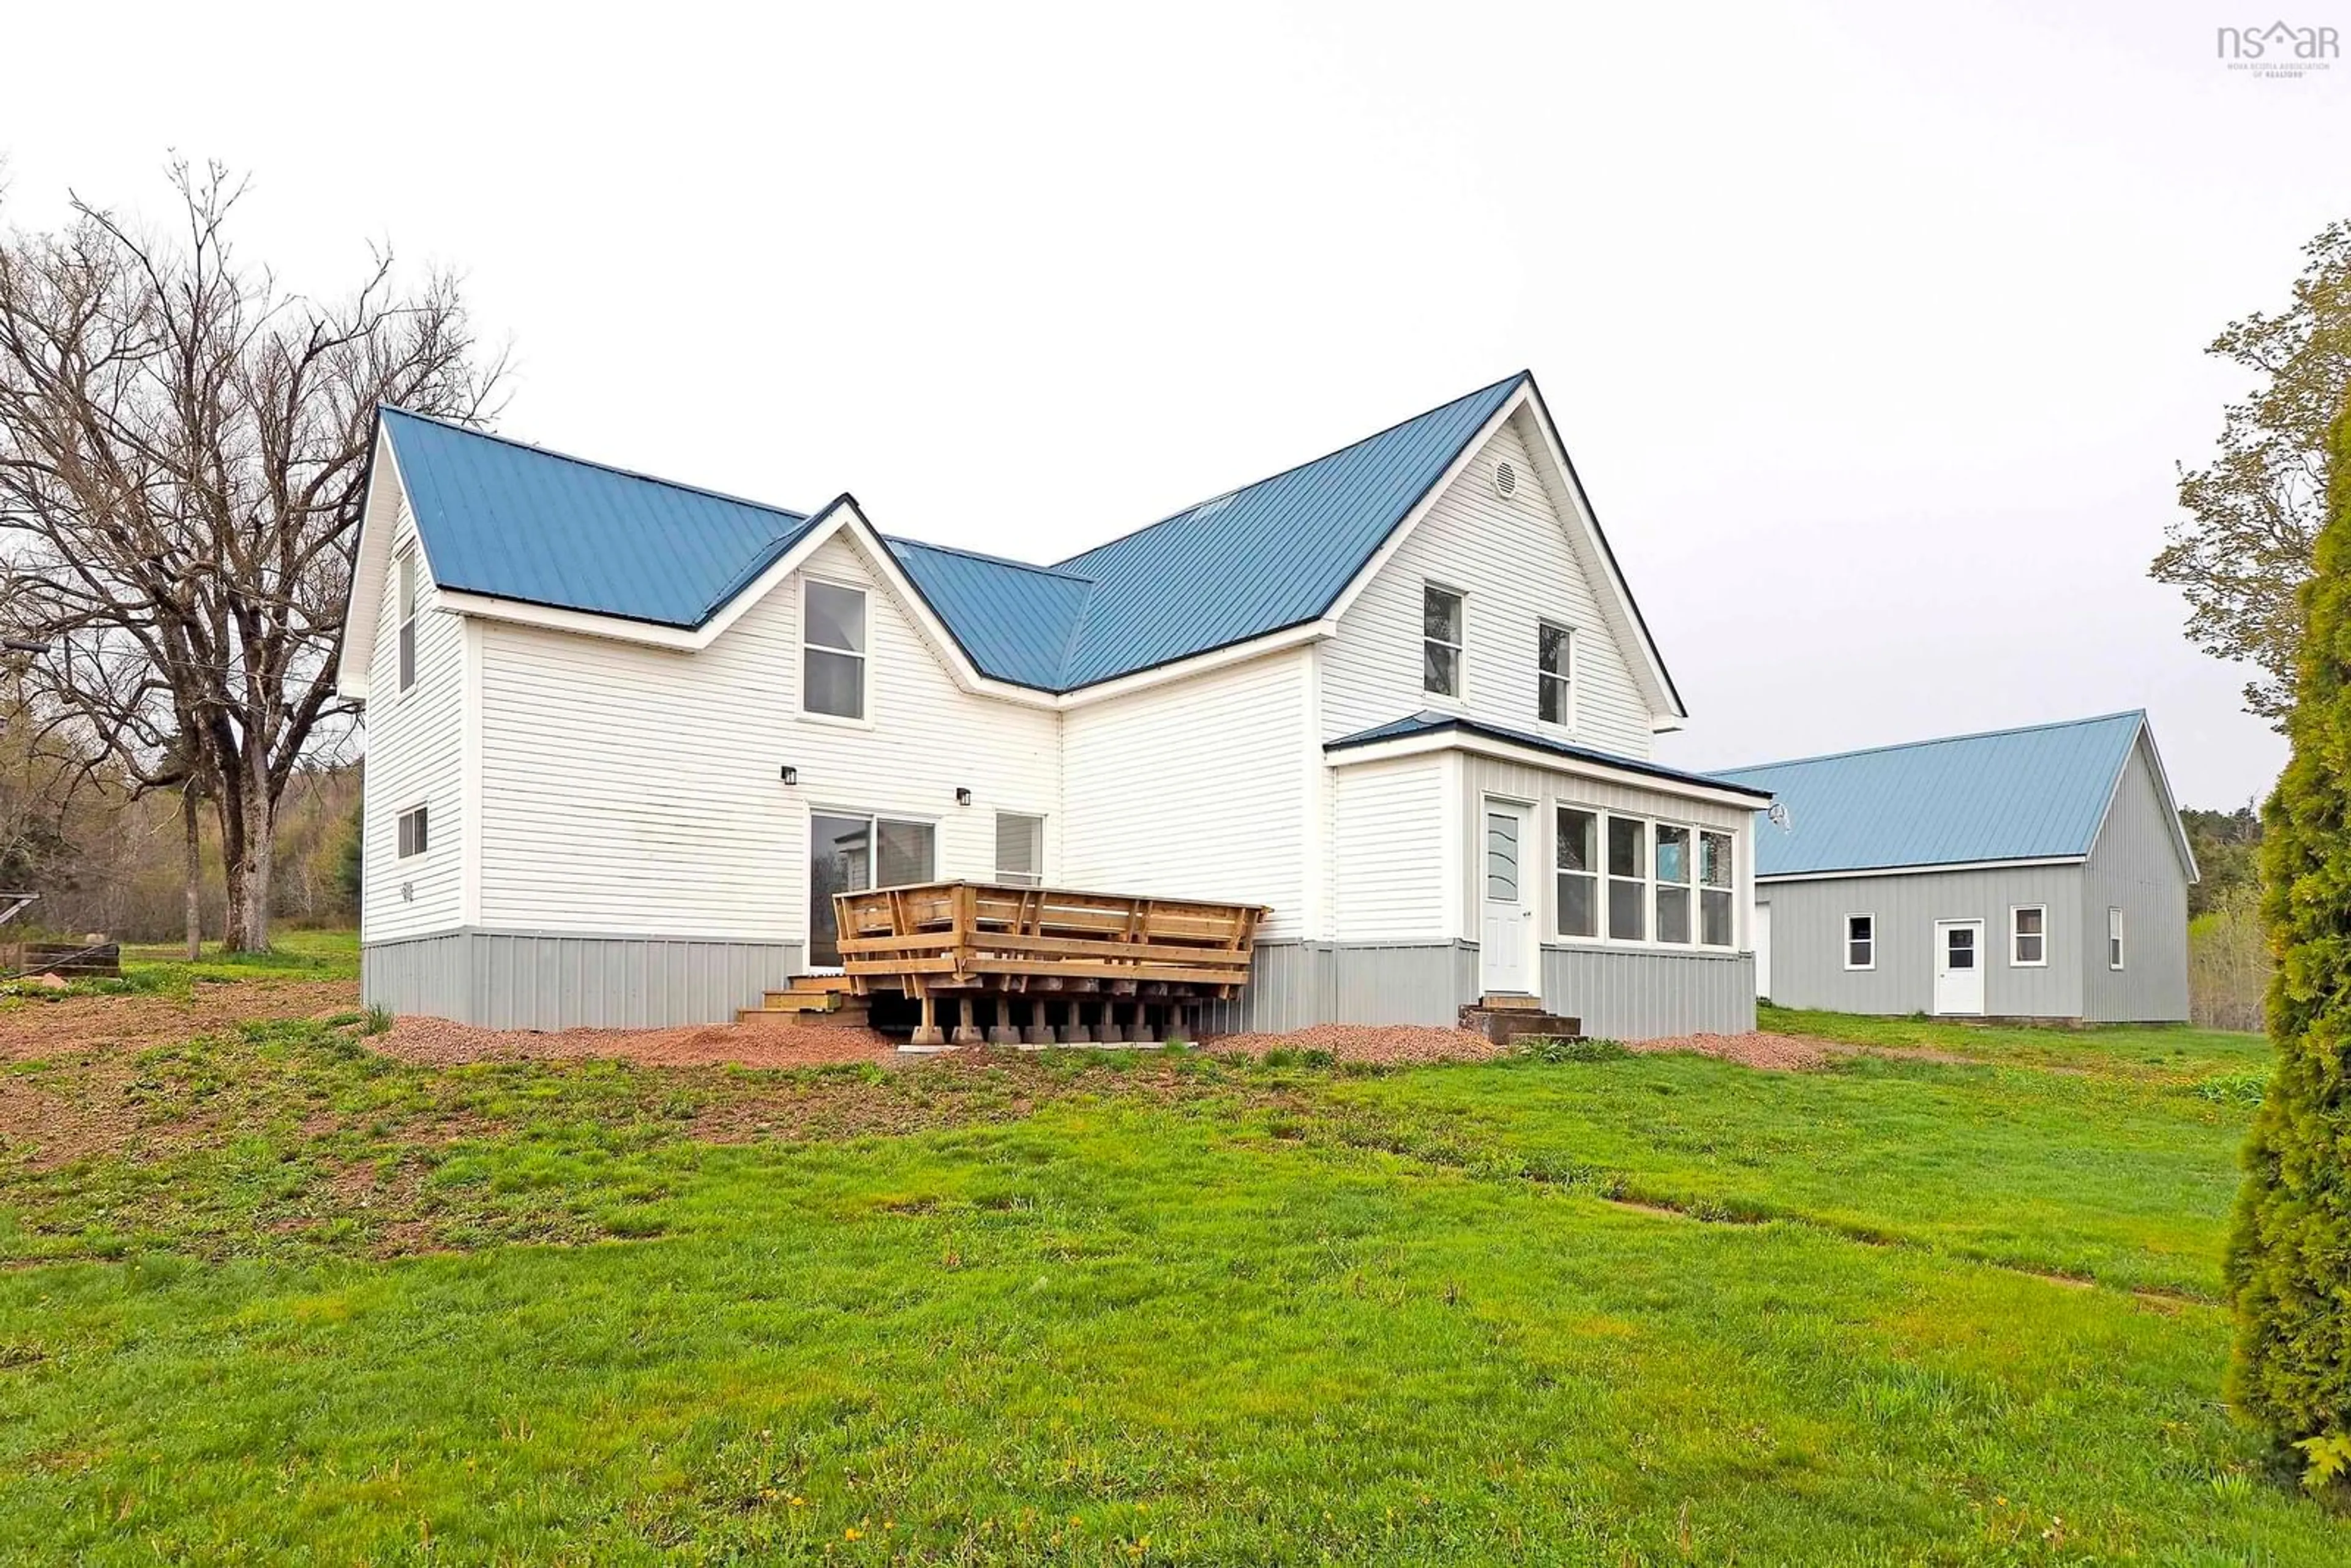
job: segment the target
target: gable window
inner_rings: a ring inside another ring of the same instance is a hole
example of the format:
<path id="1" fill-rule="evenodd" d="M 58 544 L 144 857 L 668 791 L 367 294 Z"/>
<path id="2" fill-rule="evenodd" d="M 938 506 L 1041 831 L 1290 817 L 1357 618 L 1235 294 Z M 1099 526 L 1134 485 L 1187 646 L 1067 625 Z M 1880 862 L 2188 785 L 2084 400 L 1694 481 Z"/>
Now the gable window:
<path id="1" fill-rule="evenodd" d="M 1656 827 L 1656 939 L 1661 943 L 1687 944 L 1692 940 L 1691 917 L 1691 835 L 1689 828 L 1660 823 Z"/>
<path id="2" fill-rule="evenodd" d="M 2046 907 L 2037 906 L 2018 906 L 2011 909 L 2011 961 L 2012 967 L 2046 967 Z"/>
<path id="3" fill-rule="evenodd" d="M 1433 585 L 1424 585 L 1424 688 L 1427 693 L 1458 698 L 1462 695 L 1463 620 L 1463 596 L 1458 592 Z"/>
<path id="4" fill-rule="evenodd" d="M 1557 811 L 1557 924 L 1560 936 L 1591 937 L 1598 936 L 1598 820 L 1593 812 L 1562 807 Z"/>
<path id="5" fill-rule="evenodd" d="M 405 859 L 423 854 L 428 847 L 428 810 L 426 806 L 420 805 L 398 817 L 398 833 L 397 858 Z"/>
<path id="6" fill-rule="evenodd" d="M 803 711 L 855 720 L 866 717 L 867 655 L 867 595 L 862 590 L 808 578 L 803 584 Z"/>
<path id="7" fill-rule="evenodd" d="M 2110 907 L 2108 911 L 2107 928 L 2107 951 L 2108 966 L 2111 970 L 2123 970 L 2125 966 L 2124 930 L 2124 911 L 2118 907 Z"/>
<path id="8" fill-rule="evenodd" d="M 1570 629 L 1546 622 L 1538 625 L 1538 715 L 1543 722 L 1565 726 L 1573 724 L 1572 683 L 1573 637 Z"/>
<path id="9" fill-rule="evenodd" d="M 1639 820 L 1610 816 L 1607 821 L 1608 935 L 1612 939 L 1639 941 L 1646 937 L 1646 907 L 1647 900 L 1644 848 L 1647 824 Z"/>
<path id="10" fill-rule="evenodd" d="M 1040 886 L 1043 857 L 1043 819 L 1039 816 L 1000 812 L 996 816 L 996 880 L 999 883 L 1023 886 Z"/>
<path id="11" fill-rule="evenodd" d="M 1845 917 L 1844 967 L 1848 970 L 1866 970 L 1875 968 L 1875 915 L 1850 915 Z"/>
<path id="12" fill-rule="evenodd" d="M 415 561 L 413 552 L 402 552 L 397 560 L 397 648 L 399 689 L 405 691 L 414 684 L 416 671 L 416 606 L 417 597 Z"/>
<path id="13" fill-rule="evenodd" d="M 1734 944 L 1733 897 L 1733 834 L 1703 831 L 1698 836 L 1699 852 L 1698 871 L 1700 910 L 1700 944 L 1727 948 Z"/>

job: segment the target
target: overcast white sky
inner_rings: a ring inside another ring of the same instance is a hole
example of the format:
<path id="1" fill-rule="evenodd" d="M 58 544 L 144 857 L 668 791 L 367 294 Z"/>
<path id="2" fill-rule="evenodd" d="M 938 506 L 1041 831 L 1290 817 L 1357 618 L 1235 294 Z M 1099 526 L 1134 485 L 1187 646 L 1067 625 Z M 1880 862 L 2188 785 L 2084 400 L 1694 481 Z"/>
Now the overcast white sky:
<path id="1" fill-rule="evenodd" d="M 353 277 L 370 237 L 465 270 L 480 322 L 518 352 L 507 432 L 586 455 L 803 508 L 851 488 L 885 530 L 1047 560 L 1351 440 L 1523 366 L 1533 368 L 1694 716 L 1666 758 L 1714 766 L 2147 706 L 2185 804 L 2231 805 L 2268 788 L 2283 747 L 2238 706 L 2241 675 L 2185 643 L 2179 599 L 2144 576 L 2173 511 L 2174 461 L 2200 462 L 2239 381 L 2199 351 L 2230 317 L 2283 304 L 2306 237 L 2351 209 L 2351 60 L 2296 82 L 2231 76 L 2214 51 L 2240 4 L 1979 5 L 1387 5 L 569 6 L 536 17 L 468 5 L 109 8 L 101 58 L 76 7 L 17 8 L 5 24 L 16 59 L 91 65 L 12 73 L 0 117 L 16 224 L 54 222 L 66 190 L 161 214 L 167 148 L 253 170 L 244 242 L 296 286 L 327 291 Z M 2294 3 L 2286 18 L 2351 29 L 2351 5 Z"/>

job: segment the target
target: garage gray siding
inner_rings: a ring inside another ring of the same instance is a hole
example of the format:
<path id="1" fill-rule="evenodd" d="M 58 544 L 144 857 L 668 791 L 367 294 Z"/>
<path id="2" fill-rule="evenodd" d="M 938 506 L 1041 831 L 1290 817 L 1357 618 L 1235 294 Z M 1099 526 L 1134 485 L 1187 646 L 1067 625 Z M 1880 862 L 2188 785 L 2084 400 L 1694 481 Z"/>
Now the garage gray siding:
<path id="1" fill-rule="evenodd" d="M 2172 1021 L 2189 1018 L 2187 935 L 2189 879 L 2143 737 L 2118 780 L 2115 798 L 2087 863 L 2083 893 L 2085 1017 L 2095 1021 Z M 2109 908 L 2124 910 L 2126 967 L 2118 972 L 2109 967 L 2105 944 Z"/>
<path id="2" fill-rule="evenodd" d="M 2001 1017 L 2078 1018 L 2084 1013 L 2084 873 L 2081 865 L 2070 864 L 1766 883 L 1758 887 L 1758 901 L 1771 906 L 1771 999 L 1778 1005 L 1861 1013 L 1899 1015 L 1933 1010 L 1934 924 L 1940 919 L 1980 919 L 1985 923 L 1985 1013 Z M 2010 911 L 2024 904 L 2047 906 L 2047 966 L 2023 968 L 2011 963 Z M 1858 913 L 1876 916 L 1876 960 L 1874 970 L 1848 971 L 1844 967 L 1844 917 Z M 2103 941 L 2103 906 L 2097 936 Z"/>

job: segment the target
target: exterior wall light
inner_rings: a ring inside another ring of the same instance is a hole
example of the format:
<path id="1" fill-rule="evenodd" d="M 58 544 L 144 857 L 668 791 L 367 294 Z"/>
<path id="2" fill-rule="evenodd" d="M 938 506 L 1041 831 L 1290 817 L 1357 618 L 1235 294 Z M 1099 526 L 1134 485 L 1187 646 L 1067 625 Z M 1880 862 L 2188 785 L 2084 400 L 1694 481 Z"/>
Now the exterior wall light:
<path id="1" fill-rule="evenodd" d="M 959 806 L 969 806 L 973 800 L 973 792 L 968 787 L 958 787 L 955 792 L 956 803 Z"/>
<path id="2" fill-rule="evenodd" d="M 789 764 L 781 765 L 779 773 L 780 780 L 784 785 L 790 786 L 796 785 L 798 781 L 798 771 L 795 766 Z"/>

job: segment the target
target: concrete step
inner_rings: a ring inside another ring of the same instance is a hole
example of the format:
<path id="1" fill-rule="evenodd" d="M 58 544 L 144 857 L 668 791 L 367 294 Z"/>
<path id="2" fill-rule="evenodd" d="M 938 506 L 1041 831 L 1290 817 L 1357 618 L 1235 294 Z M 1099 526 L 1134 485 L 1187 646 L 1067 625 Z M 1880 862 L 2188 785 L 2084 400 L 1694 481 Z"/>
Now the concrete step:
<path id="1" fill-rule="evenodd" d="M 1482 996 L 1477 1005 L 1481 1009 L 1490 1011 L 1541 1011 L 1542 1004 L 1539 996 L 1517 993 L 1489 993 Z"/>
<path id="2" fill-rule="evenodd" d="M 1541 1010 L 1539 1002 L 1533 1010 L 1520 1006 L 1496 1009 L 1467 1004 L 1459 1009 L 1458 1021 L 1460 1028 L 1481 1035 L 1499 1045 L 1507 1045 L 1520 1036 L 1539 1036 L 1565 1039 L 1582 1039 L 1581 1019 L 1549 1014 Z"/>

